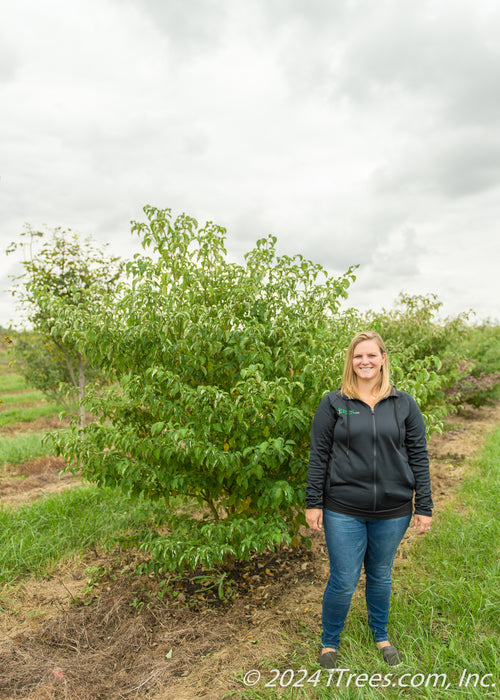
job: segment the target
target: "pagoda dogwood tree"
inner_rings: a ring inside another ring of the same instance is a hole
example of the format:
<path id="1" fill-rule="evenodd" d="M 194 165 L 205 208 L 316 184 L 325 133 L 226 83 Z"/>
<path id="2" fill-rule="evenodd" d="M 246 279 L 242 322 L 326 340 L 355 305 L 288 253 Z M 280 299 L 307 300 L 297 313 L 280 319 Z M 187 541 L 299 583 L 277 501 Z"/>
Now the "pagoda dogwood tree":
<path id="1" fill-rule="evenodd" d="M 59 448 L 83 470 L 84 477 L 98 484 L 123 488 L 148 498 L 165 499 L 165 517 L 155 532 L 144 532 L 136 543 L 150 554 L 155 569 L 210 567 L 229 558 L 248 558 L 251 552 L 295 539 L 303 520 L 304 496 L 311 418 L 322 395 L 340 382 L 343 358 L 338 351 L 348 343 L 348 316 L 337 313 L 353 277 L 353 267 L 339 279 L 332 278 L 322 267 L 301 257 L 277 256 L 275 238 L 260 239 L 241 264 L 228 262 L 224 245 L 225 230 L 209 222 L 201 229 L 195 220 L 183 214 L 174 221 L 170 211 L 147 207 L 147 223 L 133 223 L 133 228 L 153 257 L 137 256 L 127 266 L 129 281 L 121 286 L 110 314 L 107 303 L 83 323 L 81 314 L 59 313 L 59 322 L 67 335 L 93 362 L 113 373 L 119 381 L 103 393 L 89 389 L 86 402 L 98 421 L 59 439 Z M 177 512 L 172 501 L 182 495 L 200 506 Z"/>

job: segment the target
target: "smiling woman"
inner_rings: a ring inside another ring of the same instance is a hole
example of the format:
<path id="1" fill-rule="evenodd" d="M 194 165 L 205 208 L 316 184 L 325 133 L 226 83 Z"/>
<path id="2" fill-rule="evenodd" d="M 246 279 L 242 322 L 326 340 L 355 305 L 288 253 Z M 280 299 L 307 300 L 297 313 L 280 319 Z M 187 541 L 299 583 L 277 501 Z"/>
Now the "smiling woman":
<path id="1" fill-rule="evenodd" d="M 381 399 L 389 395 L 391 387 L 389 380 L 390 367 L 384 343 L 379 335 L 373 332 L 362 332 L 355 337 L 348 348 L 344 368 L 342 388 L 345 395 L 351 398 L 358 397 L 373 407 Z"/>
<path id="2" fill-rule="evenodd" d="M 313 419 L 306 500 L 306 521 L 312 529 L 320 530 L 324 527 L 330 563 L 330 577 L 324 594 L 322 647 L 319 664 L 330 669 L 336 668 L 340 637 L 363 564 L 365 569 L 368 622 L 375 642 L 389 666 L 402 662 L 402 654 L 387 640 L 392 566 L 397 549 L 410 522 L 414 495 L 414 524 L 420 534 L 429 531 L 432 517 L 432 505 L 424 420 L 417 405 L 410 395 L 391 386 L 387 353 L 382 338 L 376 332 L 361 332 L 353 338 L 346 353 L 341 390 L 331 392 L 322 399 Z"/>
<path id="3" fill-rule="evenodd" d="M 386 359 L 386 354 L 381 352 L 376 343 L 372 340 L 363 341 L 357 345 L 353 359 L 353 369 L 359 380 L 366 380 L 377 378 Z"/>

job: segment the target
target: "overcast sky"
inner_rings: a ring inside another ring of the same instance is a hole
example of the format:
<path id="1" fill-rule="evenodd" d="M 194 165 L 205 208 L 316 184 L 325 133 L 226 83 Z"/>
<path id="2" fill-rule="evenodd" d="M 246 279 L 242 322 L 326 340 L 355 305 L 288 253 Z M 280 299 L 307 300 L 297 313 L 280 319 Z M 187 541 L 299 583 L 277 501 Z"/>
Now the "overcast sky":
<path id="1" fill-rule="evenodd" d="M 500 2 L 494 0 L 105 0 L 0 0 L 0 232 L 2 252 L 26 224 L 68 227 L 109 243 L 112 251 L 127 257 L 140 249 L 130 233 L 130 219 L 144 220 L 143 205 L 150 204 L 218 223 L 228 229 L 227 246 L 233 259 L 240 260 L 260 236 L 277 235 L 280 253 L 300 253 L 340 275 L 352 264 L 361 265 L 348 302 L 362 309 L 390 307 L 400 291 L 416 294 L 438 293 L 445 315 L 475 309 L 479 318 L 499 318 L 500 124 Z M 0 273 L 0 325 L 15 317 L 7 276 L 16 270 L 13 258 L 4 256 Z"/>

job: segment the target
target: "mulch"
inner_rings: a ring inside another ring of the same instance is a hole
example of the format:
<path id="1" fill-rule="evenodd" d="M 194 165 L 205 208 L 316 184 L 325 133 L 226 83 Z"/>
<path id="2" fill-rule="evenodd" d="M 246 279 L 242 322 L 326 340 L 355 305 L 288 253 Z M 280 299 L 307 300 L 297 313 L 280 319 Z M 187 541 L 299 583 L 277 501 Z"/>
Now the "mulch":
<path id="1" fill-rule="evenodd" d="M 282 547 L 276 551 L 253 556 L 249 562 L 237 562 L 229 569 L 212 572 L 213 576 L 199 569 L 183 577 L 172 576 L 165 581 L 151 575 L 137 576 L 134 570 L 139 557 L 132 552 L 111 554 L 103 576 L 86 595 L 73 597 L 70 604 L 37 628 L 22 631 L 0 645 L 0 698 L 97 700 L 125 698 L 146 698 L 168 685 L 169 681 L 189 674 L 199 659 L 215 652 L 226 645 L 236 629 L 235 621 L 252 626 L 255 614 L 277 605 L 283 593 L 291 586 L 308 585 L 316 579 L 313 553 L 302 546 L 295 548 Z"/>

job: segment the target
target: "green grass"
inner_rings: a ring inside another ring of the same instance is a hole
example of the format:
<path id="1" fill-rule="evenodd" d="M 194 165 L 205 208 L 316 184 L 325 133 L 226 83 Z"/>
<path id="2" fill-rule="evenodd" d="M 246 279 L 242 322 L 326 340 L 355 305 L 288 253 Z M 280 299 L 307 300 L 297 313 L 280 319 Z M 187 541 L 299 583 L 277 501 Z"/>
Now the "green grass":
<path id="1" fill-rule="evenodd" d="M 41 405 L 43 406 L 23 407 L 15 407 L 6 409 L 0 411 L 0 427 L 20 422 L 29 422 L 41 418 L 50 417 L 56 415 L 65 409 L 63 407 L 54 405 Z"/>
<path id="2" fill-rule="evenodd" d="M 17 404 L 24 404 L 45 401 L 45 395 L 40 391 L 26 391 L 28 392 L 9 394 L 1 394 L 0 397 L 1 402 L 0 406 L 4 405 Z"/>
<path id="3" fill-rule="evenodd" d="M 0 437 L 0 467 L 6 463 L 13 464 L 18 464 L 37 457 L 42 457 L 52 453 L 52 448 L 47 444 L 43 443 L 44 432 L 30 432 L 20 434 L 14 437 Z"/>
<path id="4" fill-rule="evenodd" d="M 273 677 L 270 669 L 294 669 L 294 683 L 300 678 L 299 669 L 306 669 L 309 679 L 318 668 L 317 661 L 320 627 L 318 610 L 312 619 L 305 614 L 303 623 L 283 639 L 284 655 L 255 667 L 261 671 L 262 680 L 254 687 L 230 696 L 249 700 L 283 698 L 304 698 L 322 700 L 333 697 L 343 699 L 430 698 L 441 700 L 452 698 L 500 698 L 500 518 L 498 513 L 500 497 L 500 427 L 489 436 L 488 444 L 469 467 L 469 473 L 456 502 L 452 502 L 445 511 L 437 514 L 431 535 L 419 539 L 411 549 L 407 564 L 396 566 L 393 575 L 393 594 L 389 631 L 390 637 L 404 653 L 405 663 L 393 668 L 384 665 L 367 629 L 364 599 L 354 599 L 347 621 L 339 651 L 339 665 L 354 675 L 348 684 L 348 673 L 334 672 L 328 688 L 328 671 L 318 673 L 318 683 L 303 681 L 303 687 L 280 687 L 280 676 L 273 687 L 264 687 Z M 380 686 L 387 682 L 389 687 L 372 687 L 377 681 L 375 674 L 381 674 Z M 400 681 L 410 687 L 399 687 Z"/>
<path id="5" fill-rule="evenodd" d="M 21 390 L 25 390 L 31 388 L 26 381 L 24 377 L 16 374 L 7 374 L 2 372 L 0 375 L 0 392 L 16 391 Z"/>
<path id="6" fill-rule="evenodd" d="M 147 525 L 154 515 L 154 505 L 142 502 L 119 491 L 88 486 L 73 488 L 59 494 L 46 497 L 32 504 L 15 508 L 0 508 L 0 584 L 12 583 L 26 575 L 44 576 L 51 571 L 52 567 L 67 556 L 83 552 L 93 546 L 104 543 L 115 535 Z"/>

